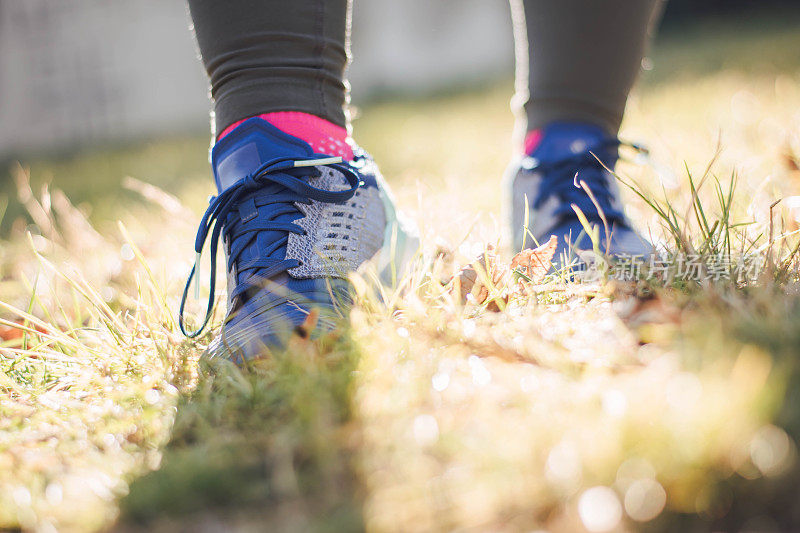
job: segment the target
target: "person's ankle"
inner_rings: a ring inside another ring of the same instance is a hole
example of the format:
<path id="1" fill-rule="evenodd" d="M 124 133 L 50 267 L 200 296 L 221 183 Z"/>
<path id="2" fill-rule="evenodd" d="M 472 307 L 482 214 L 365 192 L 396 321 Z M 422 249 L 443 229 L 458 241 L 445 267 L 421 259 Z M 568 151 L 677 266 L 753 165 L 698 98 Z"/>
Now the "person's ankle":
<path id="1" fill-rule="evenodd" d="M 539 128 L 528 130 L 524 139 L 523 151 L 527 156 L 535 155 L 541 148 L 552 155 L 567 155 L 571 152 L 576 152 L 572 141 L 581 141 L 585 144 L 591 144 L 595 141 L 615 136 L 604 127 L 594 123 L 574 120 L 566 120 L 562 121 L 552 121 Z"/>
<path id="2" fill-rule="evenodd" d="M 307 113 L 294 111 L 282 111 L 262 114 L 237 121 L 224 129 L 217 137 L 217 142 L 227 135 L 246 120 L 250 118 L 259 118 L 264 120 L 287 134 L 298 138 L 308 143 L 317 153 L 341 157 L 345 160 L 352 160 L 354 156 L 346 128 L 340 126 L 315 115 Z"/>

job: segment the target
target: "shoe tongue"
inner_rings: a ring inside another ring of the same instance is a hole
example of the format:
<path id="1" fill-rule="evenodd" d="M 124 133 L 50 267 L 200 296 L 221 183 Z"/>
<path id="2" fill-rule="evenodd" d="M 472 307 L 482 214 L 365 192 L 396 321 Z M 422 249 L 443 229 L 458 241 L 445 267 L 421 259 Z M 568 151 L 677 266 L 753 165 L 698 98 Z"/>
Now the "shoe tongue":
<path id="1" fill-rule="evenodd" d="M 270 160 L 279 157 L 306 157 L 315 153 L 310 145 L 299 138 L 286 134 L 263 119 L 255 117 L 243 122 L 215 144 L 212 150 L 212 164 L 218 191 L 222 192 Z"/>
<path id="2" fill-rule="evenodd" d="M 601 127 L 585 123 L 554 122 L 539 130 L 538 141 L 530 148 L 527 154 L 543 162 L 561 159 L 583 152 L 595 146 L 609 135 Z"/>
<path id="3" fill-rule="evenodd" d="M 285 133 L 260 118 L 252 118 L 245 121 L 217 142 L 212 150 L 212 163 L 217 187 L 220 192 L 230 187 L 268 161 L 280 157 L 308 157 L 315 152 L 306 142 Z M 286 231 L 262 231 L 239 235 L 234 239 L 250 239 L 249 244 L 242 251 L 238 259 L 239 264 L 269 257 L 283 260 L 286 256 L 286 245 L 282 246 L 267 254 L 266 250 L 270 249 L 275 242 L 286 237 Z M 235 216 L 253 213 L 256 207 L 251 194 L 242 196 Z M 302 215 L 298 212 L 278 215 L 269 219 L 277 222 L 292 222 Z M 265 184 L 265 192 L 278 194 L 287 192 L 285 188 L 276 184 Z M 260 207 L 257 213 L 268 216 L 270 210 L 278 209 L 281 204 L 273 204 Z M 237 284 L 245 280 L 250 274 L 245 272 L 238 275 Z M 272 280 L 281 283 L 279 279 Z"/>
<path id="4" fill-rule="evenodd" d="M 611 137 L 604 128 L 585 123 L 553 122 L 542 129 L 530 133 L 529 137 L 535 142 L 534 146 L 528 146 L 528 155 L 542 163 L 552 163 L 556 164 L 579 154 L 590 152 L 599 158 L 605 166 L 613 167 L 618 157 L 616 144 L 600 146 Z M 576 162 L 573 168 L 563 167 L 554 174 L 559 179 L 551 184 L 569 182 L 570 188 L 561 191 L 562 208 L 558 215 L 560 224 L 565 221 L 577 221 L 570 205 L 574 203 L 580 208 L 590 221 L 601 221 L 594 204 L 584 192 L 571 186 L 574 176 L 579 173 L 582 180 L 586 181 L 594 191 L 597 200 L 601 205 L 607 217 L 612 220 L 623 220 L 615 214 L 619 211 L 615 206 L 615 188 L 613 178 L 599 165 L 586 165 Z M 601 187 L 596 179 L 602 179 L 606 185 Z"/>

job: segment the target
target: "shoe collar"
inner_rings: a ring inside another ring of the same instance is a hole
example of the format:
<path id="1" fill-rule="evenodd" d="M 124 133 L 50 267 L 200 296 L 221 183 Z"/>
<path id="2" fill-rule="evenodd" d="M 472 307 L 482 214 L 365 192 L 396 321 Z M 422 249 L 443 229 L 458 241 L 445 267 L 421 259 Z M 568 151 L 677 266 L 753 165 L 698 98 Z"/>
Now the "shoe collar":
<path id="1" fill-rule="evenodd" d="M 285 133 L 261 118 L 255 117 L 246 120 L 226 135 L 215 144 L 211 152 L 211 162 L 218 191 L 223 192 L 245 176 L 253 172 L 266 162 L 279 157 L 308 157 L 314 154 L 312 147 L 303 140 Z"/>
<path id="2" fill-rule="evenodd" d="M 568 122 L 552 122 L 543 128 L 529 132 L 526 138 L 525 148 L 526 155 L 542 162 L 546 162 L 565 158 L 584 152 L 611 137 L 603 128 L 590 123 Z"/>

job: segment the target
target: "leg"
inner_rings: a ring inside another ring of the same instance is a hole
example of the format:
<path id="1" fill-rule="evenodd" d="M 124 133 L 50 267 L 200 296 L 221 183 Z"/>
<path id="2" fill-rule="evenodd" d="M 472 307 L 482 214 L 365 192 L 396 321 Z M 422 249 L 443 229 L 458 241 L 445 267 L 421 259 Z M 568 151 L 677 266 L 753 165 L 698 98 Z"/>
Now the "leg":
<path id="1" fill-rule="evenodd" d="M 344 107 L 347 97 L 344 72 L 348 62 L 348 25 L 350 5 L 348 0 L 294 0 L 290 2 L 271 0 L 189 0 L 196 38 L 211 83 L 211 95 L 214 102 L 216 131 L 221 132 L 237 121 L 268 112 L 296 111 L 315 115 L 341 127 L 346 127 Z"/>
<path id="2" fill-rule="evenodd" d="M 186 333 L 196 337 L 208 322 L 213 306 L 217 240 L 223 236 L 228 277 L 228 312 L 219 337 L 211 345 L 209 353 L 239 361 L 262 357 L 270 349 L 281 348 L 295 329 L 306 322 L 312 310 L 319 312 L 317 332 L 337 326 L 337 318 L 349 299 L 348 274 L 375 256 L 386 274 L 413 248 L 397 218 L 388 192 L 372 160 L 348 139 L 346 115 L 347 87 L 343 77 L 348 58 L 349 0 L 189 0 L 198 43 L 209 75 L 218 137 L 210 156 L 218 190 L 201 223 L 195 243 L 196 262 L 183 293 L 180 325 L 186 334 L 183 310 L 192 279 L 199 275 L 201 253 L 209 235 L 212 259 L 206 317 L 198 330 Z"/>
<path id="3" fill-rule="evenodd" d="M 571 248 L 584 249 L 592 246 L 575 211 L 576 206 L 592 224 L 600 225 L 601 250 L 608 253 L 646 255 L 652 247 L 633 231 L 624 211 L 615 179 L 604 167 L 614 168 L 619 142 L 616 138 L 629 92 L 637 76 L 648 39 L 649 30 L 660 13 L 662 0 L 511 0 L 517 59 L 516 94 L 513 103 L 518 115 L 518 131 L 525 131 L 524 157 L 509 169 L 507 201 L 514 248 L 555 237 L 560 241 L 560 253 Z M 523 220 L 527 210 L 530 220 Z"/>
<path id="4" fill-rule="evenodd" d="M 523 106 L 528 131 L 539 129 L 554 121 L 585 122 L 600 126 L 615 136 L 621 122 L 629 92 L 638 74 L 653 23 L 658 16 L 662 2 L 657 0 L 522 0 L 523 7 L 514 6 L 518 56 L 517 103 Z"/>

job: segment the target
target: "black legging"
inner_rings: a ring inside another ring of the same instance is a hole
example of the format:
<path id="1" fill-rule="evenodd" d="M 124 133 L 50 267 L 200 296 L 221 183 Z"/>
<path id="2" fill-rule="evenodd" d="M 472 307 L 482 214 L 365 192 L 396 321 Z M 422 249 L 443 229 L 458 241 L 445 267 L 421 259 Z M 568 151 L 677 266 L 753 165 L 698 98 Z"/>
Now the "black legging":
<path id="1" fill-rule="evenodd" d="M 316 115 L 341 126 L 346 126 L 345 106 L 348 96 L 344 75 L 349 55 L 349 24 L 351 4 L 348 0 L 188 0 L 201 53 L 210 79 L 217 132 L 240 119 L 275 111 L 300 111 Z M 535 129 L 555 120 L 585 121 L 603 126 L 612 134 L 619 128 L 628 94 L 635 80 L 647 42 L 648 31 L 657 16 L 660 0 L 511 0 L 517 56 L 517 85 L 516 104 L 525 111 L 528 129 Z"/>

